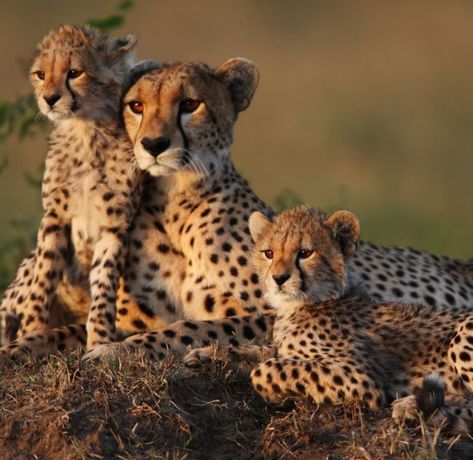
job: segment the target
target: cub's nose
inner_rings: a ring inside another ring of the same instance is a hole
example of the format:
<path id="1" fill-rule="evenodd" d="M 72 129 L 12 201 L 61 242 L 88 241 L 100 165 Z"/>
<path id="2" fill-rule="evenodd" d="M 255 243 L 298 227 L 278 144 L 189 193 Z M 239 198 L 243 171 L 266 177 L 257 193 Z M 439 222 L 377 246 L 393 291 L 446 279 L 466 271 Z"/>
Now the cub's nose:
<path id="1" fill-rule="evenodd" d="M 290 277 L 290 274 L 284 274 L 280 275 L 274 275 L 272 276 L 274 280 L 278 286 L 282 286 Z"/>
<path id="2" fill-rule="evenodd" d="M 61 95 L 57 93 L 55 93 L 55 94 L 47 96 L 44 96 L 44 99 L 49 106 L 52 107 L 53 107 L 56 102 L 61 98 Z"/>
<path id="3" fill-rule="evenodd" d="M 153 157 L 157 157 L 161 153 L 167 150 L 170 146 L 171 142 L 169 138 L 161 136 L 153 139 L 147 137 L 143 138 L 141 142 L 143 146 Z"/>

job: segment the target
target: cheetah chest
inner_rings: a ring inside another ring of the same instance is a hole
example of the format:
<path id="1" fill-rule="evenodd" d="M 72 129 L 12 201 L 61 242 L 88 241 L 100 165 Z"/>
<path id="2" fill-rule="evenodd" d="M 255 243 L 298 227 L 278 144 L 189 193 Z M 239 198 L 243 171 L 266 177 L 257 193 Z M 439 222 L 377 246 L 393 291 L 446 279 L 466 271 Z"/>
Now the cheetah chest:
<path id="1" fill-rule="evenodd" d="M 106 188 L 100 182 L 100 174 L 96 171 L 90 171 L 82 177 L 74 177 L 76 179 L 72 185 L 71 202 L 71 235 L 76 254 L 80 261 L 85 264 L 89 264 L 92 258 L 93 247 L 100 237 L 101 229 L 108 221 L 106 213 L 104 209 L 102 197 Z"/>

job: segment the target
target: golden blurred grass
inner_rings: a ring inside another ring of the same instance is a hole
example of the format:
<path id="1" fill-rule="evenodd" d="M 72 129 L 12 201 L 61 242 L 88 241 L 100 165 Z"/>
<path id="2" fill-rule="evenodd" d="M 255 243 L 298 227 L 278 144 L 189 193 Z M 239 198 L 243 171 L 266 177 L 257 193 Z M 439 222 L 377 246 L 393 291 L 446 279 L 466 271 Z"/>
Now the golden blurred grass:
<path id="1" fill-rule="evenodd" d="M 292 190 L 303 200 L 324 208 L 349 208 L 361 216 L 364 237 L 378 243 L 408 245 L 458 257 L 472 257 L 473 207 L 471 178 L 473 169 L 473 4 L 466 1 L 417 0 L 389 2 L 376 1 L 242 0 L 238 2 L 210 0 L 140 0 L 131 11 L 121 32 L 138 34 L 140 40 L 139 57 L 163 60 L 200 60 L 216 66 L 230 57 L 244 55 L 254 60 L 261 70 L 261 83 L 252 106 L 241 116 L 237 126 L 234 156 L 237 166 L 261 196 L 271 204 L 284 189 Z M 107 12 L 106 4 L 87 0 L 77 4 L 55 0 L 2 3 L 0 17 L 2 70 L 0 74 L 0 97 L 10 99 L 20 92 L 28 91 L 25 64 L 36 43 L 47 30 L 65 22 L 79 23 Z M 0 178 L 0 238 L 11 230 L 8 220 L 38 215 L 39 196 L 23 179 L 24 171 L 34 171 L 46 153 L 46 142 L 38 137 L 19 143 L 12 139 L 4 149 L 10 159 L 9 168 Z"/>

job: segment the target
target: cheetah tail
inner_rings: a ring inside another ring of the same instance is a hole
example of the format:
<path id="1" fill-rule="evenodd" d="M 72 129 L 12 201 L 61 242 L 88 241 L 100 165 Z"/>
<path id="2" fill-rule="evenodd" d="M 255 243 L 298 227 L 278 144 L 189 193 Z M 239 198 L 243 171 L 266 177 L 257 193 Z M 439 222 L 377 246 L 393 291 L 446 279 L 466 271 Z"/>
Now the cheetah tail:
<path id="1" fill-rule="evenodd" d="M 473 412 L 469 406 L 471 402 L 467 400 L 452 402 L 445 402 L 445 395 L 446 387 L 437 371 L 426 376 L 423 381 L 422 385 L 416 396 L 417 408 L 426 418 L 430 418 L 433 414 L 438 414 L 440 421 L 444 426 L 447 433 L 473 433 Z"/>
<path id="2" fill-rule="evenodd" d="M 445 406 L 445 384 L 441 379 L 439 373 L 433 372 L 426 376 L 423 381 L 420 389 L 416 395 L 416 399 L 417 407 L 424 416 L 428 418 L 437 410 L 441 411 Z"/>

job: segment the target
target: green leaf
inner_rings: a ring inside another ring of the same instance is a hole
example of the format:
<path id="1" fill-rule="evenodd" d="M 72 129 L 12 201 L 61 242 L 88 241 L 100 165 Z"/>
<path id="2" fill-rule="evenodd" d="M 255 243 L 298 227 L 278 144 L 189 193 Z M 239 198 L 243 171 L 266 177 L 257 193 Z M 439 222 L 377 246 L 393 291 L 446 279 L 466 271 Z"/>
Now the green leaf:
<path id="1" fill-rule="evenodd" d="M 117 5 L 117 10 L 120 11 L 127 11 L 134 7 L 134 0 L 125 0 L 123 1 Z"/>
<path id="2" fill-rule="evenodd" d="M 86 23 L 96 28 L 103 32 L 107 32 L 116 28 L 120 27 L 124 22 L 124 18 L 122 15 L 114 14 L 102 19 L 91 19 Z"/>

